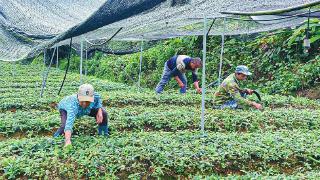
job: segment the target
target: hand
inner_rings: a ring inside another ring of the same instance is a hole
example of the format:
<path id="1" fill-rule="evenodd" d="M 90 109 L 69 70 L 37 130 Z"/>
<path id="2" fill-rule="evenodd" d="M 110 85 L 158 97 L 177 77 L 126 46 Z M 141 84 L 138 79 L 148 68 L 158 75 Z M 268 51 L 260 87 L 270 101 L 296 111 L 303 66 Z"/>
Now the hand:
<path id="1" fill-rule="evenodd" d="M 200 88 L 195 89 L 197 90 L 197 93 L 201 94 L 202 93 L 202 89 Z"/>
<path id="2" fill-rule="evenodd" d="M 71 140 L 70 139 L 66 139 L 65 142 L 64 148 L 65 147 L 66 147 L 70 145 L 71 145 Z"/>
<path id="3" fill-rule="evenodd" d="M 96 122 L 99 124 L 101 124 L 103 120 L 102 110 L 100 107 L 99 109 L 96 116 Z"/>
<path id="4" fill-rule="evenodd" d="M 260 109 L 258 110 L 262 109 L 262 105 L 258 103 L 253 102 L 255 103 L 252 104 L 256 109 Z"/>
<path id="5" fill-rule="evenodd" d="M 246 93 L 250 95 L 252 95 L 254 91 L 255 90 L 247 89 L 246 88 Z"/>
<path id="6" fill-rule="evenodd" d="M 184 84 L 182 83 L 180 83 L 178 84 L 180 88 L 183 88 L 184 86 Z"/>
<path id="7" fill-rule="evenodd" d="M 71 136 L 72 132 L 70 130 L 66 130 L 68 131 L 65 131 L 65 146 L 64 147 L 71 145 Z"/>

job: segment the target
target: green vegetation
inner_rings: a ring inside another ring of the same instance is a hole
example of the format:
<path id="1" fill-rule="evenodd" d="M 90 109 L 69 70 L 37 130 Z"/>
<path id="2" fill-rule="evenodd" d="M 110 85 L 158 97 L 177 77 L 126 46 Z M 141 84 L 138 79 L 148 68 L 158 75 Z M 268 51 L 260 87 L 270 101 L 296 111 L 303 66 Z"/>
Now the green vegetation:
<path id="1" fill-rule="evenodd" d="M 215 87 L 208 89 L 206 98 L 205 125 L 205 133 L 200 132 L 201 96 L 191 89 L 183 96 L 178 93 L 176 83 L 171 81 L 162 95 L 156 95 L 153 90 L 161 75 L 164 62 L 174 54 L 184 54 L 201 57 L 201 49 L 202 37 L 177 38 L 159 42 L 152 48 L 146 50 L 143 56 L 141 89 L 135 86 L 138 79 L 139 53 L 123 56 L 96 54 L 88 62 L 88 76 L 83 77 L 83 82 L 91 83 L 101 95 L 109 117 L 110 136 L 106 138 L 97 135 L 97 125 L 94 119 L 86 116 L 76 120 L 74 128 L 73 147 L 63 148 L 64 142 L 63 137 L 53 139 L 52 135 L 60 125 L 60 118 L 56 105 L 64 96 L 76 93 L 80 83 L 78 74 L 69 73 L 61 95 L 57 95 L 64 73 L 59 69 L 51 68 L 42 99 L 40 96 L 43 72 L 46 70 L 40 56 L 29 65 L 15 64 L 0 62 L 0 179 L 158 179 L 317 179 L 320 175 L 320 101 L 295 96 L 296 92 L 310 88 L 316 91 L 320 78 L 320 58 L 319 54 L 320 36 L 319 20 L 312 18 L 310 27 L 311 49 L 307 53 L 301 45 L 305 36 L 306 23 L 294 30 L 289 29 L 268 33 L 230 37 L 226 37 L 223 70 L 223 77 L 233 72 L 235 65 L 246 63 L 255 75 L 245 83 L 247 87 L 261 91 L 263 108 L 262 112 L 254 109 L 230 110 L 220 110 L 212 109 L 212 101 Z M 208 41 L 207 82 L 211 82 L 217 79 L 221 37 L 210 37 Z M 71 71 L 78 72 L 80 58 L 74 54 L 71 59 Z M 66 64 L 66 59 L 60 61 L 60 68 L 65 70 Z M 134 47 L 134 43 L 122 47 Z M 111 47 L 116 48 L 120 44 L 115 44 Z M 251 100 L 257 99 L 252 95 Z"/>
<path id="2" fill-rule="evenodd" d="M 273 32 L 250 35 L 232 36 L 227 36 L 225 42 L 225 50 L 222 71 L 222 76 L 224 77 L 233 72 L 235 67 L 240 64 L 248 65 L 254 74 L 247 83 L 251 88 L 255 88 L 265 93 L 270 94 L 294 95 L 298 91 L 318 86 L 320 81 L 320 48 L 320 26 L 319 19 L 311 19 L 310 32 L 311 48 L 307 54 L 302 46 L 305 35 L 306 23 L 296 29 L 290 29 L 280 30 Z M 144 51 L 143 55 L 142 72 L 142 78 L 141 83 L 143 87 L 154 88 L 158 82 L 162 72 L 165 61 L 175 54 L 184 54 L 192 56 L 202 57 L 202 36 L 198 37 L 191 37 L 177 38 L 165 41 L 161 41 L 153 48 Z M 88 74 L 107 79 L 114 82 L 118 82 L 135 85 L 138 80 L 139 66 L 139 53 L 124 56 L 106 55 L 97 52 L 88 62 Z M 221 37 L 208 37 L 207 50 L 207 82 L 217 81 L 221 47 Z M 78 72 L 80 59 L 79 56 L 74 55 L 71 60 L 71 70 Z M 171 81 L 166 89 L 177 86 L 175 82 Z M 62 60 L 60 68 L 64 69 L 66 65 L 66 60 Z M 192 82 L 190 78 L 188 82 Z"/>
<path id="3" fill-rule="evenodd" d="M 57 95 L 64 72 L 53 68 L 50 72 L 43 98 L 39 98 L 41 86 L 43 66 L 0 63 L 2 70 L 0 84 L 1 97 L 0 102 L 0 175 L 4 179 L 30 178 L 35 179 L 52 179 L 56 178 L 67 179 L 91 178 L 96 179 L 147 179 L 168 179 L 187 178 L 202 179 L 206 178 L 213 179 L 231 178 L 236 179 L 276 179 L 280 178 L 303 179 L 315 179 L 319 176 L 320 150 L 319 138 L 320 116 L 320 102 L 313 100 L 289 96 L 273 95 L 262 95 L 264 110 L 260 111 L 248 109 L 234 111 L 228 110 L 215 110 L 210 108 L 213 90 L 208 91 L 205 128 L 207 132 L 203 135 L 199 130 L 200 120 L 200 108 L 201 96 L 190 90 L 184 97 L 180 95 L 174 90 L 168 91 L 160 96 L 155 95 L 152 90 L 142 88 L 139 93 L 137 88 L 92 77 L 84 77 L 84 82 L 92 83 L 103 98 L 103 102 L 109 114 L 110 138 L 104 138 L 97 135 L 97 126 L 94 119 L 90 117 L 84 117 L 76 121 L 74 131 L 73 147 L 69 148 L 63 148 L 64 142 L 63 138 L 52 139 L 52 134 L 60 125 L 59 113 L 54 106 L 65 96 L 76 92 L 79 85 L 79 76 L 75 74 L 69 74 L 61 95 Z"/>

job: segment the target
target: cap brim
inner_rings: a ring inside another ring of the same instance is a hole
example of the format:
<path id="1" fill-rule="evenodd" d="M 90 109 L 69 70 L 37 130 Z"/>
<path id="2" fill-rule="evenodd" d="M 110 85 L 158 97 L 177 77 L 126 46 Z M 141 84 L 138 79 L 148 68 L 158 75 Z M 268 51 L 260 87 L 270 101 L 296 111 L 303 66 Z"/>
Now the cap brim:
<path id="1" fill-rule="evenodd" d="M 94 97 L 82 96 L 78 96 L 79 101 L 85 101 L 94 102 Z"/>
<path id="2" fill-rule="evenodd" d="M 248 76 L 253 74 L 250 72 L 236 71 L 236 73 L 240 73 Z"/>

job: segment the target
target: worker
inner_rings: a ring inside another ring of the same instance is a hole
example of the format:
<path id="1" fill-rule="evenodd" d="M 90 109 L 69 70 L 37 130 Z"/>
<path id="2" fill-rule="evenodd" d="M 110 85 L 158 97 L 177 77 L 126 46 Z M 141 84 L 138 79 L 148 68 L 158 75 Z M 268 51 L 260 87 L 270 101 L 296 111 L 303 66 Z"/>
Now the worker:
<path id="1" fill-rule="evenodd" d="M 197 92 L 200 93 L 202 92 L 201 88 L 199 87 L 199 83 L 197 75 L 197 70 L 202 67 L 202 63 L 200 58 L 192 58 L 188 56 L 184 55 L 179 55 L 171 57 L 169 60 L 168 59 L 165 63 L 163 73 L 160 81 L 155 89 L 156 93 L 159 94 L 163 92 L 164 86 L 168 83 L 172 76 L 173 77 L 174 77 L 180 88 L 180 93 L 184 94 L 185 92 L 186 94 L 187 86 L 187 79 L 185 74 L 188 70 L 192 71 L 192 77 L 194 86 Z"/>
<path id="2" fill-rule="evenodd" d="M 59 113 L 60 111 L 61 123 L 60 128 L 54 133 L 54 137 L 57 137 L 64 133 L 65 139 L 65 146 L 71 145 L 71 141 L 72 129 L 76 118 L 81 117 L 85 115 L 88 115 L 95 118 L 98 125 L 98 134 L 101 135 L 108 136 L 108 115 L 106 111 L 102 106 L 101 98 L 99 94 L 95 92 L 93 86 L 89 84 L 84 84 L 79 87 L 78 93 L 66 97 L 62 99 L 58 105 Z"/>
<path id="3" fill-rule="evenodd" d="M 247 76 L 251 75 L 252 74 L 249 70 L 247 66 L 241 65 L 237 66 L 235 72 L 228 76 L 219 86 L 217 90 L 214 95 L 214 108 L 219 109 L 226 109 L 224 108 L 234 109 L 241 108 L 247 106 L 251 106 L 257 109 L 262 109 L 262 105 L 258 103 L 246 99 L 247 94 L 251 95 L 254 91 L 250 89 L 241 89 L 240 86 L 239 82 L 242 81 L 246 80 Z"/>

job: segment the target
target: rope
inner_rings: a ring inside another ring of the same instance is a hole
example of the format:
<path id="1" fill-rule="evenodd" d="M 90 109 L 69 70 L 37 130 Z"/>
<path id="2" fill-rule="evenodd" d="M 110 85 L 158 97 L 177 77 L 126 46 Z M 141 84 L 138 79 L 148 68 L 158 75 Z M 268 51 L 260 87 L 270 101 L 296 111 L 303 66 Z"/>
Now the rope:
<path id="1" fill-rule="evenodd" d="M 84 50 L 86 51 L 92 47 L 95 46 L 101 46 L 107 43 L 115 37 L 123 28 L 122 26 L 116 33 L 112 35 L 113 36 L 109 38 L 109 39 L 102 43 L 98 44 L 91 43 L 91 42 L 86 39 L 85 40 L 92 46 L 90 46 Z"/>
<path id="2" fill-rule="evenodd" d="M 206 35 L 208 37 L 209 34 L 215 22 L 216 18 L 214 18 L 211 25 L 210 26 L 208 31 Z"/>
<path id="3" fill-rule="evenodd" d="M 64 77 L 62 83 L 58 92 L 58 95 L 60 95 L 60 93 L 64 85 L 65 80 L 69 69 L 70 63 L 71 54 L 72 46 L 72 38 L 71 36 L 69 47 L 69 52 L 67 66 Z"/>

